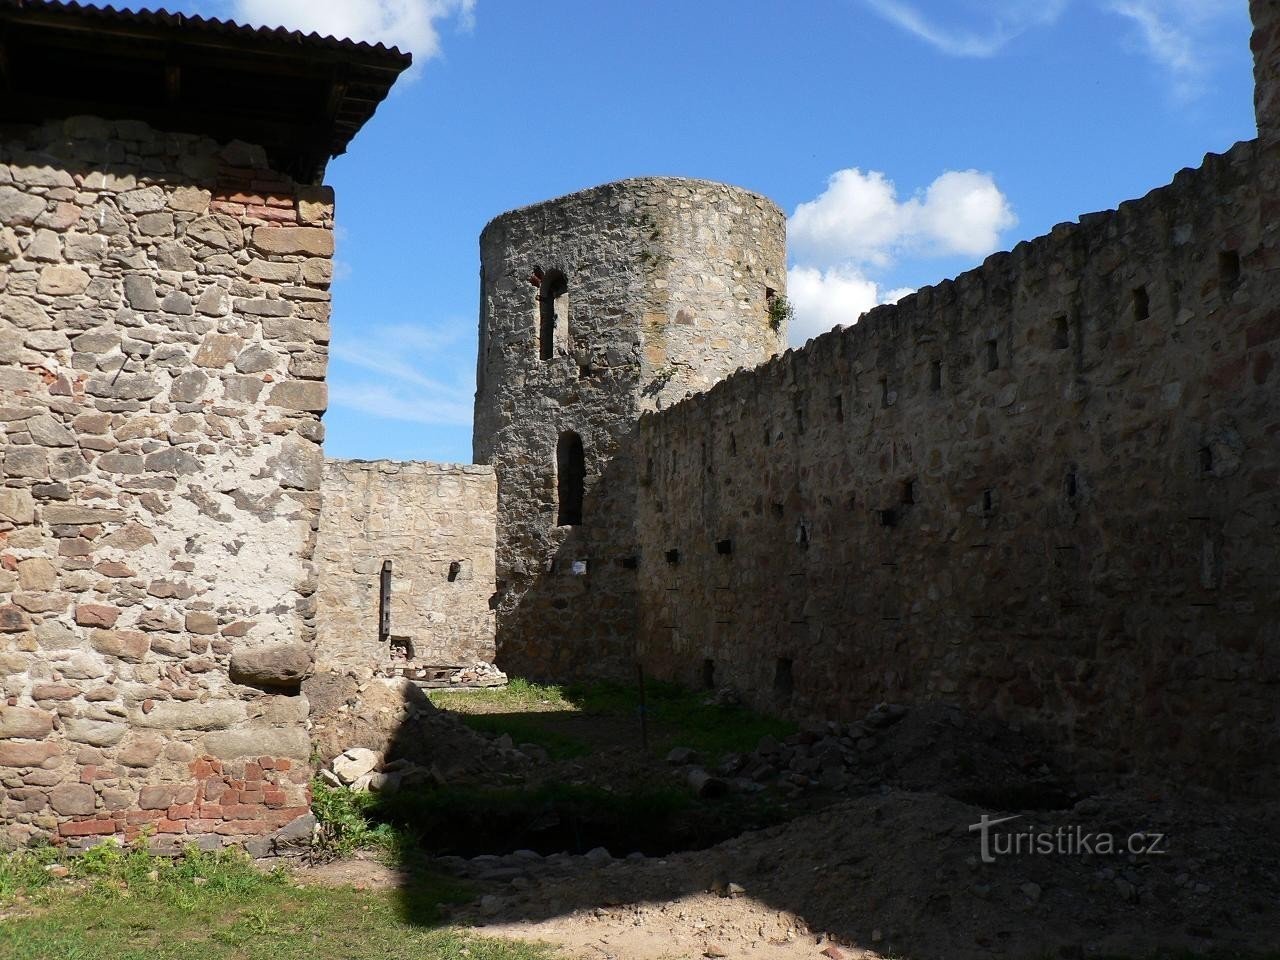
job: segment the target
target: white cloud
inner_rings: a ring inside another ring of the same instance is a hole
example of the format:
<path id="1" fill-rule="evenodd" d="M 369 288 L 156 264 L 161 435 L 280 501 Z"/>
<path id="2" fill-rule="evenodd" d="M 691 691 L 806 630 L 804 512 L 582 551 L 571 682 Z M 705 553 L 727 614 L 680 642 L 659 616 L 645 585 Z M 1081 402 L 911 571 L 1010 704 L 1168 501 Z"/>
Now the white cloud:
<path id="1" fill-rule="evenodd" d="M 1144 50 L 1152 60 L 1169 72 L 1174 82 L 1174 91 L 1182 100 L 1190 99 L 1202 92 L 1204 77 L 1208 69 L 1210 53 L 1205 42 L 1205 35 L 1210 22 L 1221 17 L 1239 15 L 1241 9 L 1218 0 L 1104 0 L 1104 8 L 1136 25 Z"/>
<path id="2" fill-rule="evenodd" d="M 947 54 L 965 57 L 991 57 L 1013 39 L 1030 29 L 1057 21 L 1071 0 L 949 0 L 945 14 L 941 8 L 927 15 L 921 11 L 918 4 L 904 0 L 865 0 L 868 6 L 883 17 Z"/>
<path id="3" fill-rule="evenodd" d="M 462 29 L 469 29 L 473 20 L 475 0 L 231 0 L 235 18 L 259 26 L 280 26 L 347 39 L 386 44 L 414 54 L 416 66 L 440 55 L 441 45 L 438 22 L 455 17 Z"/>
<path id="4" fill-rule="evenodd" d="M 790 244 L 799 262 L 831 265 L 842 261 L 885 266 L 900 252 L 912 251 L 930 255 L 982 255 L 997 248 L 1001 232 L 1017 223 L 1010 204 L 990 175 L 976 171 L 946 171 L 926 189 L 906 201 L 899 201 L 896 186 L 881 173 L 848 168 L 831 175 L 826 190 L 815 200 L 800 204 L 787 225 Z"/>
<path id="5" fill-rule="evenodd" d="M 881 304 L 894 302 L 915 291 L 905 288 L 882 293 L 878 283 L 867 277 L 855 267 L 846 265 L 823 270 L 815 267 L 795 266 L 788 270 L 788 298 L 795 310 L 789 333 L 792 345 L 801 345 L 809 339 L 828 331 L 837 325 L 852 325 L 864 313 Z"/>
<path id="6" fill-rule="evenodd" d="M 354 368 L 376 374 L 373 378 L 341 373 L 330 377 L 332 405 L 355 410 L 374 417 L 426 424 L 451 425 L 468 425 L 472 422 L 474 385 L 469 372 L 459 369 L 456 381 L 450 384 L 425 375 L 420 371 L 432 367 L 439 368 L 446 349 L 457 341 L 466 324 L 438 328 L 397 323 L 364 331 L 357 343 L 336 342 L 332 348 L 333 359 Z"/>
<path id="7" fill-rule="evenodd" d="M 851 325 L 870 308 L 899 300 L 913 290 L 901 288 L 885 291 L 872 273 L 889 268 L 904 253 L 918 257 L 958 255 L 977 258 L 1000 248 L 1001 233 L 1017 223 L 1009 201 L 989 174 L 972 171 L 945 171 L 928 187 L 904 201 L 899 199 L 895 184 L 882 173 L 849 168 L 833 173 L 820 197 L 799 205 L 788 223 L 789 245 L 796 261 L 788 273 L 788 297 L 795 311 L 789 337 L 794 346 L 839 324 Z"/>

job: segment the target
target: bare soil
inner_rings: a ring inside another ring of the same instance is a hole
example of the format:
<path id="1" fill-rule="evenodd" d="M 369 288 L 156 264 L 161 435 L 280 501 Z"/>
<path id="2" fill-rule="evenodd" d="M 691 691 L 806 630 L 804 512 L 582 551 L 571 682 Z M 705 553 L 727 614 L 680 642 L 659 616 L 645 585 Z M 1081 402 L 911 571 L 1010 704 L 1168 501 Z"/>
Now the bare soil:
<path id="1" fill-rule="evenodd" d="M 834 738 L 817 730 L 734 761 L 736 784 L 748 782 L 741 774 L 768 762 L 788 771 L 767 789 L 785 791 L 793 820 L 700 850 L 653 857 L 599 850 L 542 856 L 531 851 L 428 860 L 423 868 L 451 873 L 471 883 L 478 897 L 455 911 L 451 921 L 489 935 L 556 943 L 570 956 L 635 960 L 692 957 L 893 957 L 935 960 L 1183 956 L 1280 957 L 1280 802 L 1233 799 L 1164 785 L 1083 783 L 1064 776 L 1047 750 L 1019 732 L 937 705 L 839 731 L 847 759 L 818 775 L 810 760 L 835 755 Z M 681 782 L 688 771 L 616 746 L 575 761 L 521 767 L 529 781 L 586 779 L 593 783 Z M 304 882 L 404 887 L 413 876 L 366 858 L 302 870 Z M 1023 847 L 984 863 L 977 825 L 983 817 L 1016 817 L 992 831 Z M 1111 837 L 1120 849 L 1103 853 L 1103 837 Z M 1125 849 L 1134 833 L 1144 853 Z"/>

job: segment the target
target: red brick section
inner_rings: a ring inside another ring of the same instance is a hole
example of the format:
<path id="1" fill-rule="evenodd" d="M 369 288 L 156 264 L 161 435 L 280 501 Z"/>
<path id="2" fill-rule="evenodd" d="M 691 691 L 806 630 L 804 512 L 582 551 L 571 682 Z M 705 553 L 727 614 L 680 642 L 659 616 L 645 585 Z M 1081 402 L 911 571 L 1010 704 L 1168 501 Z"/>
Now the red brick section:
<path id="1" fill-rule="evenodd" d="M 201 757 L 189 764 L 192 780 L 142 786 L 136 809 L 102 812 L 64 822 L 58 828 L 59 838 L 76 838 L 122 834 L 125 841 L 134 840 L 145 830 L 157 835 L 217 835 L 229 838 L 267 835 L 310 811 L 309 768 L 290 759 L 265 757 L 224 762 L 212 757 Z M 112 777 L 113 771 L 85 766 L 80 777 L 85 782 Z"/>

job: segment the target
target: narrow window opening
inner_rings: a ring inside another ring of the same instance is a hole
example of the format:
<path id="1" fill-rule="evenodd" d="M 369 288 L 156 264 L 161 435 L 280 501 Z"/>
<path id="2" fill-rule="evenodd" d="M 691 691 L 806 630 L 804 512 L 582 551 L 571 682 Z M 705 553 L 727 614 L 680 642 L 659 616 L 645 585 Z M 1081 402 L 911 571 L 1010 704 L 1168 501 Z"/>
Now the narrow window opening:
<path id="1" fill-rule="evenodd" d="M 934 392 L 938 392 L 942 389 L 943 371 L 943 366 L 941 360 L 933 360 L 930 366 L 930 389 Z"/>
<path id="2" fill-rule="evenodd" d="M 998 341 L 994 339 L 986 341 L 986 363 L 988 372 L 994 371 L 999 368 L 999 358 Z"/>
<path id="3" fill-rule="evenodd" d="M 1053 347 L 1060 350 L 1068 348 L 1070 344 L 1068 320 L 1066 316 L 1059 316 L 1054 321 Z"/>
<path id="4" fill-rule="evenodd" d="M 680 560 L 680 551 L 677 549 L 666 550 L 665 557 L 666 562 L 671 565 L 677 565 Z"/>
<path id="5" fill-rule="evenodd" d="M 1136 321 L 1140 321 L 1148 319 L 1150 315 L 1150 303 L 1148 291 L 1145 286 L 1138 286 L 1133 291 L 1133 316 Z"/>
<path id="6" fill-rule="evenodd" d="M 731 555 L 733 551 L 733 541 L 730 539 L 723 539 L 716 542 L 715 545 L 716 553 L 720 555 Z"/>
<path id="7" fill-rule="evenodd" d="M 567 347 L 568 324 L 568 283 L 564 272 L 553 269 L 544 274 L 542 268 L 537 266 L 528 280 L 538 288 L 537 300 L 539 323 L 539 358 L 545 362 L 555 357 L 557 346 Z M 558 340 L 567 341 L 558 344 Z"/>
<path id="8" fill-rule="evenodd" d="M 766 447 L 771 446 L 772 438 L 771 436 L 772 432 L 770 425 L 766 423 L 763 438 L 763 442 Z"/>
<path id="9" fill-rule="evenodd" d="M 804 434 L 805 430 L 805 420 L 804 411 L 800 408 L 796 406 L 795 411 L 796 428 L 798 434 Z"/>
<path id="10" fill-rule="evenodd" d="M 881 401 L 882 407 L 887 408 L 890 404 L 890 392 L 887 378 L 882 378 L 880 381 L 881 393 Z"/>
<path id="11" fill-rule="evenodd" d="M 737 456 L 737 446 L 735 434 L 731 432 L 729 435 L 729 450 L 730 456 Z"/>
<path id="12" fill-rule="evenodd" d="M 795 540 L 796 544 L 802 548 L 808 548 L 810 541 L 810 532 L 808 524 L 802 519 L 798 524 L 796 529 Z"/>
<path id="13" fill-rule="evenodd" d="M 892 508 L 879 510 L 880 518 L 881 527 L 891 528 L 897 526 L 897 512 Z"/>
<path id="14" fill-rule="evenodd" d="M 993 491 L 989 489 L 983 491 L 982 500 L 982 508 L 984 513 L 989 513 L 993 512 L 994 506 L 994 502 Z"/>
<path id="15" fill-rule="evenodd" d="M 460 580 L 467 580 L 471 579 L 470 561 L 452 561 L 449 566 L 447 578 L 449 583 L 456 582 Z"/>
<path id="16" fill-rule="evenodd" d="M 585 478 L 585 455 L 582 441 L 578 434 L 570 431 L 561 434 L 557 446 L 556 462 L 557 468 L 558 515 L 557 525 L 562 526 L 576 526 L 582 524 Z"/>
<path id="17" fill-rule="evenodd" d="M 702 663 L 701 676 L 701 681 L 703 689 L 714 689 L 715 685 L 715 661 L 709 658 L 705 658 Z"/>
<path id="18" fill-rule="evenodd" d="M 913 479 L 905 480 L 902 486 L 902 505 L 912 505 L 916 503 L 916 481 Z"/>
<path id="19" fill-rule="evenodd" d="M 1201 473 L 1211 473 L 1214 468 L 1214 461 L 1213 452 L 1211 447 L 1206 446 L 1200 449 L 1199 454 L 1199 462 Z"/>
<path id="20" fill-rule="evenodd" d="M 1235 251 L 1221 251 L 1219 255 L 1219 266 L 1220 284 L 1224 291 L 1228 291 L 1239 283 L 1241 275 L 1241 267 L 1239 253 Z"/>
<path id="21" fill-rule="evenodd" d="M 782 503 L 773 502 L 771 505 L 772 512 L 775 517 L 781 519 L 784 515 L 785 511 Z"/>
<path id="22" fill-rule="evenodd" d="M 1078 476 L 1074 467 L 1068 471 L 1065 481 L 1065 494 L 1068 500 L 1074 500 L 1078 494 Z"/>
<path id="23" fill-rule="evenodd" d="M 628 556 L 621 559 L 621 566 L 625 569 L 630 570 L 634 570 L 638 569 L 639 563 L 639 558 L 635 556 Z"/>
<path id="24" fill-rule="evenodd" d="M 843 399 L 841 394 L 836 394 L 833 398 L 833 406 L 835 419 L 837 423 L 844 423 L 844 418 Z"/>
<path id="25" fill-rule="evenodd" d="M 794 688 L 793 661 L 789 658 L 777 658 L 775 665 L 773 688 L 775 697 L 779 702 L 789 702 L 792 696 Z"/>
<path id="26" fill-rule="evenodd" d="M 384 642 L 389 639 L 391 632 L 391 596 L 392 574 L 392 560 L 385 560 L 381 567 L 379 581 L 379 642 Z"/>

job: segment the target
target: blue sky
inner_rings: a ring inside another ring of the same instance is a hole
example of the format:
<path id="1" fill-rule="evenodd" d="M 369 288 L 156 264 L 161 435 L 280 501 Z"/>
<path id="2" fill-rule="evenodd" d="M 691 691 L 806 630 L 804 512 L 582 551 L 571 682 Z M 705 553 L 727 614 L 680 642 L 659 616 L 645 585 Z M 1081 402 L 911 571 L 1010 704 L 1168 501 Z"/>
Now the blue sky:
<path id="1" fill-rule="evenodd" d="M 1082 213 L 1109 208 L 1169 181 L 1175 172 L 1254 134 L 1247 0 L 643 0 L 628 3 L 570 0 L 207 0 L 170 6 L 185 11 L 389 41 L 414 50 L 418 62 L 344 156 L 331 162 L 327 181 L 337 190 L 339 234 L 326 453 L 340 457 L 470 461 L 470 421 L 475 361 L 479 231 L 505 210 L 617 178 L 671 173 L 726 181 L 765 193 L 791 215 L 791 296 L 800 314 L 796 343 L 900 292 L 942 279 Z"/>

